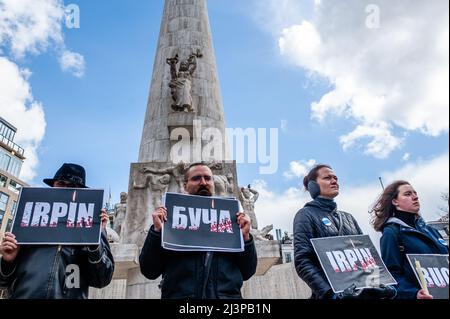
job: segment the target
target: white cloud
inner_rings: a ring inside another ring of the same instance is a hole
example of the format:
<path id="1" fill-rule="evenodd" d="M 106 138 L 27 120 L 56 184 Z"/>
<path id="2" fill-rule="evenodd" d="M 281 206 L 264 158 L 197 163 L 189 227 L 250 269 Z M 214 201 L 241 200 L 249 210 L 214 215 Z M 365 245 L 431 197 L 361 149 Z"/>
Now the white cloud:
<path id="1" fill-rule="evenodd" d="M 254 181 L 251 186 L 259 192 L 259 197 L 255 204 L 255 212 L 258 220 L 259 228 L 262 228 L 273 223 L 275 229 L 281 229 L 290 233 L 293 233 L 293 220 L 297 211 L 307 202 L 311 199 L 308 193 L 298 188 L 290 188 L 283 193 L 279 194 L 272 191 L 270 189 L 266 182 L 262 181 Z"/>
<path id="2" fill-rule="evenodd" d="M 399 147 L 399 138 L 388 132 L 397 127 L 407 131 L 417 131 L 430 136 L 436 136 L 448 132 L 449 124 L 449 62 L 448 17 L 449 1 L 415 2 L 413 6 L 400 1 L 381 0 L 376 2 L 380 10 L 380 28 L 374 29 L 366 27 L 366 20 L 369 15 L 365 10 L 370 1 L 352 0 L 341 1 L 323 0 L 310 5 L 315 16 L 291 24 L 281 31 L 278 38 L 279 48 L 282 56 L 312 74 L 321 76 L 330 82 L 332 89 L 311 105 L 312 117 L 323 121 L 329 113 L 356 121 L 358 129 L 342 137 L 348 140 L 354 136 L 351 146 L 362 137 L 373 139 L 366 148 L 366 154 L 376 155 L 379 148 L 385 149 L 383 157 Z M 275 23 L 286 12 L 286 8 L 275 9 L 274 18 Z M 373 129 L 379 122 L 388 124 L 384 129 Z M 388 137 L 386 148 L 381 144 Z"/>
<path id="3" fill-rule="evenodd" d="M 288 57 L 293 62 L 302 67 L 306 68 L 315 69 L 320 67 L 319 52 L 322 43 L 320 34 L 318 33 L 313 24 L 307 21 L 303 21 L 300 25 L 295 25 L 283 30 L 281 38 L 279 40 L 279 46 L 281 54 Z"/>
<path id="4" fill-rule="evenodd" d="M 408 161 L 410 158 L 410 153 L 405 153 L 402 158 L 403 161 Z"/>
<path id="5" fill-rule="evenodd" d="M 28 53 L 37 54 L 46 51 L 49 47 L 53 47 L 59 56 L 60 65 L 63 71 L 67 71 L 78 77 L 82 77 L 84 73 L 84 69 L 85 65 L 83 56 L 78 53 L 72 52 L 66 49 L 62 29 L 63 24 L 66 23 L 64 3 L 60 0 L 0 0 L 0 47 L 9 48 L 13 57 L 20 60 Z"/>
<path id="6" fill-rule="evenodd" d="M 359 125 L 355 130 L 348 134 L 340 137 L 340 141 L 345 151 L 352 146 L 358 141 L 367 138 L 372 139 L 365 147 L 364 153 L 375 157 L 381 159 L 387 158 L 390 153 L 402 145 L 402 139 L 393 136 L 387 124 L 382 121 L 371 126 L 363 125 Z"/>
<path id="7" fill-rule="evenodd" d="M 85 64 L 84 57 L 81 55 L 77 53 L 65 50 L 59 60 L 62 70 L 68 72 L 72 73 L 75 76 L 81 78 L 84 74 L 85 68 Z"/>
<path id="8" fill-rule="evenodd" d="M 309 14 L 311 1 L 285 0 L 254 0 L 253 4 L 252 17 L 262 29 L 275 35 L 278 35 L 281 30 L 296 23 Z"/>
<path id="9" fill-rule="evenodd" d="M 53 42 L 59 45 L 63 44 L 63 39 L 61 29 L 61 21 L 64 16 L 64 10 L 62 2 L 58 0 L 1 0 L 0 5 L 0 43 L 8 42 L 14 56 L 21 57 L 27 52 L 36 53 L 43 51 Z"/>
<path id="10" fill-rule="evenodd" d="M 67 50 L 64 41 L 62 26 L 65 21 L 64 16 L 64 6 L 62 0 L 0 0 L 0 115 L 17 128 L 15 142 L 24 148 L 26 158 L 20 177 L 27 182 L 31 182 L 35 175 L 35 171 L 39 162 L 37 152 L 45 133 L 46 122 L 43 105 L 38 101 L 34 100 L 28 80 L 32 73 L 27 69 L 20 67 L 20 62 L 30 54 L 38 54 L 43 53 L 47 50 L 52 49 L 60 56 L 61 67 L 79 77 L 84 73 L 84 58 L 78 54 Z"/>
<path id="11" fill-rule="evenodd" d="M 289 171 L 284 172 L 282 175 L 288 179 L 301 178 L 305 176 L 309 171 L 316 163 L 317 162 L 313 159 L 309 159 L 311 160 L 294 161 L 290 163 Z"/>
<path id="12" fill-rule="evenodd" d="M 449 155 L 445 154 L 427 161 L 421 161 L 407 165 L 395 171 L 380 174 L 386 186 L 395 180 L 404 179 L 410 182 L 417 191 L 421 204 L 421 213 L 426 221 L 439 219 L 439 207 L 444 205 L 440 197 L 442 192 L 446 191 L 449 186 L 448 176 L 449 172 Z M 281 194 L 271 191 L 269 185 L 262 181 L 257 181 L 252 184 L 261 194 L 255 205 L 255 210 L 259 225 L 264 226 L 273 224 L 275 229 L 279 228 L 291 233 L 293 229 L 293 221 L 296 213 L 307 202 L 311 200 L 308 193 L 298 188 L 291 188 Z M 375 232 L 370 224 L 370 216 L 368 212 L 378 196 L 381 192 L 381 187 L 377 178 L 373 183 L 349 185 L 341 184 L 341 193 L 336 199 L 339 209 L 351 213 L 356 219 L 365 234 L 369 234 L 377 247 L 380 234 Z"/>
<path id="13" fill-rule="evenodd" d="M 25 149 L 25 159 L 21 174 L 21 178 L 29 182 L 35 175 L 35 169 L 38 163 L 37 149 L 44 136 L 46 124 L 42 105 L 33 98 L 28 80 L 30 73 L 28 70 L 22 70 L 14 63 L 5 58 L 0 56 L 0 74 L 3 74 L 0 78 L 0 115 L 16 127 L 17 131 L 14 142 Z"/>

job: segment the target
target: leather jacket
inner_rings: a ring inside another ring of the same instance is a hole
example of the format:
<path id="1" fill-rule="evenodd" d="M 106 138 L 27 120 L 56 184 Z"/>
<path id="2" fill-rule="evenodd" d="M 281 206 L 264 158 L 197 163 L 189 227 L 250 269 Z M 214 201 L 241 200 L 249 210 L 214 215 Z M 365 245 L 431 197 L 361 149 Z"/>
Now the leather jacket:
<path id="1" fill-rule="evenodd" d="M 88 299 L 88 287 L 103 288 L 111 282 L 114 270 L 114 261 L 106 235 L 102 230 L 100 244 L 96 246 L 37 246 L 23 245 L 14 261 L 10 263 L 0 258 L 0 286 L 8 287 L 8 294 L 10 299 Z"/>

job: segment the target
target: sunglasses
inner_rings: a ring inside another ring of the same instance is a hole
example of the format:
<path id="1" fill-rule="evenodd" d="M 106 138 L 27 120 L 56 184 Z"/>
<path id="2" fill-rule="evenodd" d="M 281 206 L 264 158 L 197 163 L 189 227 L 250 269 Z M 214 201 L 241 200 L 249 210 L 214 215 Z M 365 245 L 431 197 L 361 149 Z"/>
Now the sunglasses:
<path id="1" fill-rule="evenodd" d="M 77 188 L 78 186 L 78 184 L 71 182 L 60 180 L 56 181 L 55 181 L 53 185 L 55 187 L 60 187 L 73 188 Z"/>
<path id="2" fill-rule="evenodd" d="M 200 181 L 202 178 L 207 182 L 211 181 L 212 180 L 212 176 L 206 175 L 197 175 L 192 177 L 191 176 L 190 180 L 196 182 Z"/>

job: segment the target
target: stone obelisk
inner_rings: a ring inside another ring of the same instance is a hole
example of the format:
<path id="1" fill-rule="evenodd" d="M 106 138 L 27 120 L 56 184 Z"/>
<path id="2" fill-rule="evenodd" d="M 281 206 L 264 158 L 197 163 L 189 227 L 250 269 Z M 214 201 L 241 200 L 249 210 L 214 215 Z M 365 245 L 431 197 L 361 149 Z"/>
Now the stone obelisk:
<path id="1" fill-rule="evenodd" d="M 224 114 L 215 57 L 205 0 L 166 0 L 153 72 L 147 109 L 140 147 L 139 162 L 171 162 L 170 150 L 173 143 L 170 139 L 170 134 L 178 127 L 186 127 L 192 135 L 193 120 L 201 121 L 203 127 L 217 128 L 225 136 L 225 127 Z M 192 110 L 184 109 L 177 110 L 171 107 L 174 103 L 170 89 L 171 77 L 170 66 L 166 60 L 178 56 L 179 63 L 175 67 L 179 69 L 183 61 L 187 60 L 193 54 L 198 54 L 202 57 L 195 57 L 197 66 L 192 75 L 191 86 Z"/>
<path id="2" fill-rule="evenodd" d="M 126 215 L 120 236 L 122 244 L 135 244 L 141 248 L 152 223 L 151 214 L 157 206 L 162 204 L 162 195 L 168 191 L 183 192 L 184 170 L 189 163 L 202 161 L 208 163 L 213 171 L 217 195 L 237 197 L 236 162 L 226 160 L 229 152 L 225 133 L 225 121 L 211 33 L 205 0 L 166 0 L 154 65 L 148 102 L 141 142 L 138 163 L 131 164 Z M 156 298 L 160 296 L 157 287 L 159 280 L 152 282 L 145 279 L 140 273 L 139 268 L 128 271 L 127 298 Z"/>

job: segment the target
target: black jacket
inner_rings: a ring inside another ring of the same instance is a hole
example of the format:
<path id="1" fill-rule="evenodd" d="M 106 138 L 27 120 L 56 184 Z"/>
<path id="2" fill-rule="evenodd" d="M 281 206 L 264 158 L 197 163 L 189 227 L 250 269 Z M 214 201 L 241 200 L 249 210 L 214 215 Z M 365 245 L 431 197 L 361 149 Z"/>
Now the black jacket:
<path id="1" fill-rule="evenodd" d="M 304 208 L 300 209 L 296 215 L 294 221 L 294 254 L 296 270 L 300 278 L 308 284 L 312 291 L 311 299 L 327 299 L 333 297 L 333 292 L 325 274 L 322 269 L 318 258 L 310 241 L 311 238 L 316 238 L 353 235 L 359 235 L 363 233 L 353 216 L 345 212 L 337 211 L 335 201 L 317 198 L 306 204 Z M 340 217 L 342 221 L 341 233 L 339 231 L 340 225 Z M 330 226 L 326 226 L 327 221 L 331 222 Z"/>
<path id="2" fill-rule="evenodd" d="M 12 264 L 0 259 L 0 286 L 6 286 L 11 299 L 86 299 L 88 295 L 88 287 L 103 288 L 111 282 L 114 270 L 114 261 L 106 235 L 102 231 L 100 245 L 91 249 L 87 247 L 73 246 L 21 246 L 19 253 Z M 74 278 L 79 268 L 79 288 L 71 288 L 78 284 Z"/>
<path id="3" fill-rule="evenodd" d="M 399 219 L 394 217 L 389 219 L 385 224 L 382 231 L 383 235 L 380 241 L 380 247 L 383 261 L 390 272 L 394 277 L 398 283 L 397 287 L 397 299 L 416 299 L 420 286 L 408 261 L 406 254 L 449 254 L 447 243 L 443 240 L 438 231 L 429 226 L 427 226 L 422 218 L 416 219 L 414 228 Z"/>
<path id="4" fill-rule="evenodd" d="M 210 252 L 180 252 L 163 249 L 161 245 L 161 234 L 155 231 L 152 225 L 145 242 L 139 260 L 142 274 L 148 279 L 155 280 L 162 274 L 163 280 L 161 287 L 163 299 L 237 299 L 242 298 L 240 291 L 244 281 L 255 275 L 257 264 L 257 256 L 253 238 L 246 242 L 244 252 L 236 253 Z"/>

